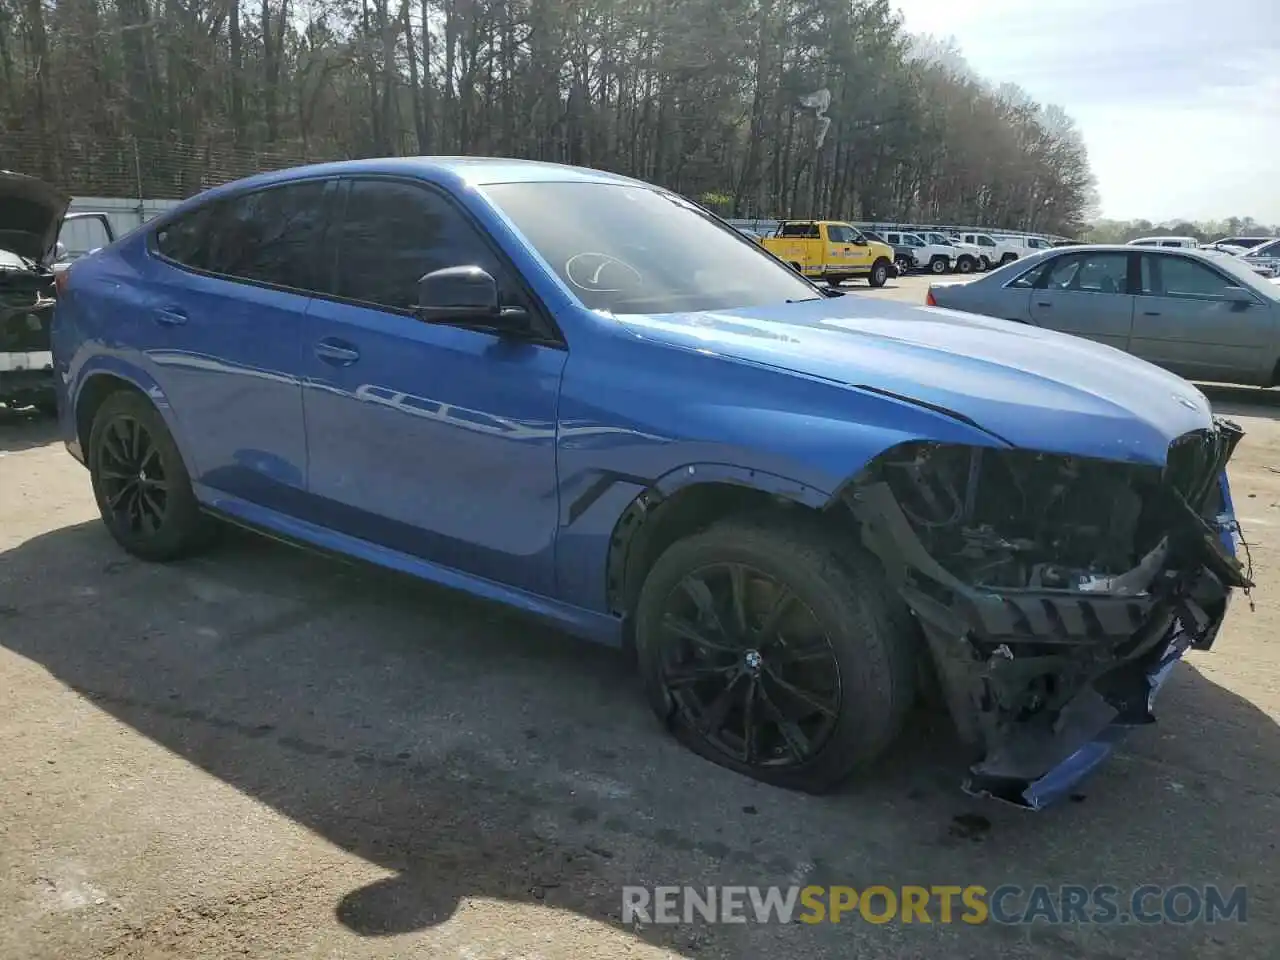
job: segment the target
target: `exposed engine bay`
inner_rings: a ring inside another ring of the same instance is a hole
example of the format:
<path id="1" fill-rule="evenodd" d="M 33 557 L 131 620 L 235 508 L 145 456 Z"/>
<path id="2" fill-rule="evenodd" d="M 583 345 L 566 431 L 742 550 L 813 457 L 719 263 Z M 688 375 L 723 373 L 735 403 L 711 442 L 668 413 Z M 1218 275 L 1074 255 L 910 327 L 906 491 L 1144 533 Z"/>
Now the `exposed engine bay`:
<path id="1" fill-rule="evenodd" d="M 54 273 L 43 266 L 31 261 L 24 261 L 5 251 L 0 251 L 0 400 L 18 403 L 52 401 L 52 362 L 50 350 L 50 330 L 55 294 Z"/>
<path id="2" fill-rule="evenodd" d="M 909 443 L 881 454 L 851 485 L 843 497 L 860 523 L 864 543 L 878 556 L 925 633 L 940 686 L 962 739 L 980 749 L 983 757 L 972 767 L 968 789 L 1036 808 L 1046 802 L 1055 768 L 1087 762 L 1084 753 L 1114 726 L 1149 723 L 1153 693 L 1184 649 L 1212 645 L 1232 588 L 1253 586 L 1235 554 L 1235 525 L 1227 510 L 1220 478 L 1243 433 L 1234 423 L 1217 418 L 1212 429 L 1188 434 L 1171 445 L 1165 467 L 1033 452 L 929 443 Z"/>

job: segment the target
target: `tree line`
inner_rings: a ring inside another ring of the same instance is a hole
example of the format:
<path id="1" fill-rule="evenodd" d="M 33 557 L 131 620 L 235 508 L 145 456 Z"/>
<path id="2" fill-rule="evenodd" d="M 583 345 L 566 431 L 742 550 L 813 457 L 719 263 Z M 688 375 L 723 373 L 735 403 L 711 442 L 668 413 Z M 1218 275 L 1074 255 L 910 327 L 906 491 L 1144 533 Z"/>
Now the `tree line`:
<path id="1" fill-rule="evenodd" d="M 1084 228 L 1093 202 L 1093 182 L 1080 134 L 1062 109 L 1039 104 L 1013 86 L 993 87 L 972 74 L 952 47 L 907 34 L 886 0 L 254 0 L 0 0 L 0 166 L 38 174 L 80 194 L 185 196 L 218 181 L 307 160 L 398 154 L 494 154 L 590 165 L 661 183 L 731 217 L 823 217 L 973 224 L 1075 236 Z M 802 107 L 804 96 L 826 90 L 830 106 Z"/>
<path id="2" fill-rule="evenodd" d="M 1194 222 L 1186 220 L 1175 220 L 1156 223 L 1144 219 L 1130 220 L 1099 220 L 1092 224 L 1087 233 L 1088 241 L 1101 243 L 1124 243 L 1137 238 L 1162 235 L 1195 237 L 1201 244 L 1229 237 L 1280 237 L 1280 226 L 1269 226 L 1261 224 L 1251 217 L 1231 217 L 1223 220 Z"/>

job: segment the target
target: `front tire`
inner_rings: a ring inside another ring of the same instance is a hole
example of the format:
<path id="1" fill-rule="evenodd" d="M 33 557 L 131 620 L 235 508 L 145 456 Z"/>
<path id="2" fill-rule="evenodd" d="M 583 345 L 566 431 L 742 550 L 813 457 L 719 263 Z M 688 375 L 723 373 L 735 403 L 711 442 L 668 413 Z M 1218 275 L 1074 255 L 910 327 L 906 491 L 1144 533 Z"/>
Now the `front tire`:
<path id="1" fill-rule="evenodd" d="M 979 266 L 981 271 L 985 272 L 991 269 L 992 264 L 988 257 L 982 254 L 979 259 Z"/>
<path id="2" fill-rule="evenodd" d="M 1003 266 L 1018 259 L 1017 255 L 1011 252 L 1006 252 L 1002 257 L 1000 261 L 1000 265 Z"/>
<path id="3" fill-rule="evenodd" d="M 917 638 L 905 608 L 884 580 L 879 564 L 856 544 L 836 546 L 823 532 L 804 526 L 730 520 L 677 542 L 658 559 L 642 586 L 636 613 L 636 651 L 644 686 L 653 709 L 678 740 L 704 758 L 763 782 L 809 792 L 827 791 L 879 756 L 896 736 L 915 697 Z"/>
<path id="4" fill-rule="evenodd" d="M 94 416 L 88 444 L 88 461 L 94 495 L 105 525 L 118 544 L 130 553 L 148 561 L 163 562 L 189 555 L 207 543 L 213 523 L 201 513 L 182 457 L 160 414 L 148 400 L 134 392 L 122 391 L 108 396 Z"/>
<path id="5" fill-rule="evenodd" d="M 966 256 L 959 259 L 956 266 L 957 272 L 964 274 L 968 274 L 974 271 L 975 263 L 972 258 Z"/>
<path id="6" fill-rule="evenodd" d="M 873 288 L 883 287 L 887 281 L 889 273 L 890 263 L 886 258 L 879 258 L 874 262 L 868 277 L 869 285 Z"/>
<path id="7" fill-rule="evenodd" d="M 932 258 L 929 265 L 929 269 L 933 274 L 938 275 L 946 273 L 949 268 L 949 263 L 946 257 L 938 255 Z"/>

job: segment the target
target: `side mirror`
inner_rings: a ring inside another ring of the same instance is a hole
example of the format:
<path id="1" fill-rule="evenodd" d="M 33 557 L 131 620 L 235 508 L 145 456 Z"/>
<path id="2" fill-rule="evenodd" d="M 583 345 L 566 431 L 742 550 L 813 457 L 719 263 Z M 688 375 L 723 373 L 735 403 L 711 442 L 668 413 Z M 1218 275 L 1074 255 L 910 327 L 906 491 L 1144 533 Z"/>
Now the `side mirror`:
<path id="1" fill-rule="evenodd" d="M 1251 304 L 1255 301 L 1251 292 L 1244 288 L 1239 286 L 1228 286 L 1223 289 L 1223 299 L 1234 304 Z"/>
<path id="2" fill-rule="evenodd" d="M 868 242 L 866 238 L 860 237 L 853 241 L 853 245 L 860 246 L 867 246 Z"/>
<path id="3" fill-rule="evenodd" d="M 501 313 L 497 283 L 493 276 L 478 266 L 460 266 L 441 269 L 424 275 L 418 282 L 418 298 L 417 311 L 424 319 L 436 321 L 497 321 Z"/>

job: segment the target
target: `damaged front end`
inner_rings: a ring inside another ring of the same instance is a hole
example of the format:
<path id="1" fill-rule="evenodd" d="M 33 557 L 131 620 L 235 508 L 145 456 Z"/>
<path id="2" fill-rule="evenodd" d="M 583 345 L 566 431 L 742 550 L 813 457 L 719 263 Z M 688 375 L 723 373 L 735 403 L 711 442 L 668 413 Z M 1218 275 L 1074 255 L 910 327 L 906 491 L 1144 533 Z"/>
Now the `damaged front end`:
<path id="1" fill-rule="evenodd" d="M 895 447 L 874 460 L 842 496 L 860 523 L 864 543 L 881 558 L 891 579 L 923 628 L 943 693 L 962 739 L 982 751 L 965 789 L 1037 809 L 1057 799 L 1108 755 L 1115 737 L 1126 727 L 1151 722 L 1153 697 L 1175 662 L 1190 647 L 1206 649 L 1214 642 L 1233 588 L 1253 586 L 1235 554 L 1236 530 L 1224 468 L 1243 434 L 1236 424 L 1216 418 L 1211 429 L 1187 434 L 1171 444 L 1165 468 L 1053 454 L 920 442 Z"/>

